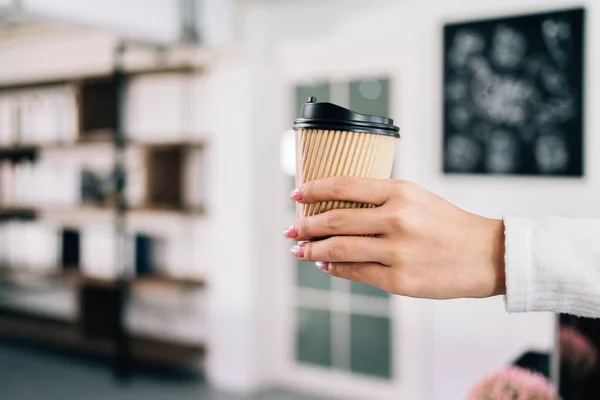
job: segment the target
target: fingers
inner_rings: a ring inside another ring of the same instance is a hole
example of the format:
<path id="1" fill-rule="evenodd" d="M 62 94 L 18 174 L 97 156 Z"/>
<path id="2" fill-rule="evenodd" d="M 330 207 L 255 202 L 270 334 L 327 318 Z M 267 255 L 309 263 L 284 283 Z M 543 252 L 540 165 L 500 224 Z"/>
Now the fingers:
<path id="1" fill-rule="evenodd" d="M 380 238 L 367 237 L 337 236 L 323 240 L 312 242 L 304 242 L 293 246 L 291 251 L 294 256 L 304 261 L 348 262 L 375 262 L 385 264 L 391 263 L 391 256 L 385 245 L 385 240 Z"/>
<path id="2" fill-rule="evenodd" d="M 386 291 L 390 291 L 393 286 L 391 268 L 377 263 L 339 263 L 317 262 L 317 267 L 332 276 L 363 283 L 379 288 Z"/>
<path id="3" fill-rule="evenodd" d="M 329 177 L 308 182 L 302 185 L 291 193 L 290 197 L 294 200 L 306 204 L 318 203 L 325 201 L 347 201 L 380 205 L 384 204 L 389 199 L 390 180 L 349 177 Z"/>
<path id="4" fill-rule="evenodd" d="M 287 229 L 284 233 L 287 238 L 303 241 L 331 236 L 350 235 L 371 235 L 388 233 L 390 229 L 389 221 L 385 218 L 385 214 L 378 208 L 370 209 L 339 209 L 333 210 L 313 216 L 300 219 L 292 226 Z"/>

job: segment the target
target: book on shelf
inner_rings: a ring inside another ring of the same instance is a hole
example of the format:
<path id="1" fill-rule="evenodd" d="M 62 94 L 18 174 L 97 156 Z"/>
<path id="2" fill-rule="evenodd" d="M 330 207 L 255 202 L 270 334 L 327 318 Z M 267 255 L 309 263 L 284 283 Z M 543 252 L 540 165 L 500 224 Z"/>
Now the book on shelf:
<path id="1" fill-rule="evenodd" d="M 0 223 L 0 269 L 7 268 L 10 264 L 10 245 L 9 247 L 10 239 L 10 222 Z"/>
<path id="2" fill-rule="evenodd" d="M 83 226 L 81 229 L 81 263 L 82 273 L 86 276 L 102 279 L 115 279 L 119 273 L 118 266 L 116 265 L 117 259 L 116 251 L 118 250 L 116 246 L 117 242 L 113 227 L 109 225 L 105 226 L 96 225 L 98 226 Z"/>
<path id="3" fill-rule="evenodd" d="M 0 143 L 4 146 L 11 146 L 33 144 L 72 142 L 76 140 L 78 131 L 78 121 L 76 95 L 74 87 L 70 85 L 61 85 L 56 87 L 17 90 L 3 94 L 0 100 Z"/>
<path id="4" fill-rule="evenodd" d="M 65 271 L 79 269 L 81 262 L 80 251 L 81 253 L 80 235 L 80 231 L 72 228 L 63 228 L 60 235 L 61 245 L 61 252 L 60 256 L 61 264 L 61 268 Z"/>
<path id="5" fill-rule="evenodd" d="M 14 166 L 13 170 L 14 172 L 14 204 L 29 205 L 35 197 L 37 174 L 38 168 L 32 164 L 28 163 L 22 163 Z"/>
<path id="6" fill-rule="evenodd" d="M 65 162 L 47 160 L 36 163 L 21 163 L 14 165 L 6 163 L 0 165 L 0 205 L 42 206 L 47 205 L 73 206 L 81 202 L 78 189 L 79 173 L 77 166 Z"/>
<path id="7" fill-rule="evenodd" d="M 15 183 L 14 170 L 11 164 L 7 162 L 0 162 L 0 208 L 9 206 L 15 203 Z"/>
<path id="8" fill-rule="evenodd" d="M 134 257 L 134 267 L 136 276 L 141 277 L 160 274 L 162 269 L 162 265 L 164 261 L 164 249 L 165 241 L 158 237 L 138 232 L 133 235 Z"/>
<path id="9" fill-rule="evenodd" d="M 0 263 L 13 268 L 19 268 L 29 271 L 48 272 L 56 269 L 56 265 L 58 246 L 58 238 L 54 227 L 37 222 L 9 222 L 0 224 L 0 235 L 2 239 L 0 246 Z"/>
<path id="10" fill-rule="evenodd" d="M 10 96 L 4 95 L 0 95 L 0 146 L 7 147 L 12 146 L 16 139 L 16 108 L 14 99 Z"/>

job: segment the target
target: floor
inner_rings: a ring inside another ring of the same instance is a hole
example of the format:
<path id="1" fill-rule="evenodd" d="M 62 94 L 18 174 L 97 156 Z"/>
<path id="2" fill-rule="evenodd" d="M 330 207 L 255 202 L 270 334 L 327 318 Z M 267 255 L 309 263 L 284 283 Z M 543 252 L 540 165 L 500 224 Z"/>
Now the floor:
<path id="1" fill-rule="evenodd" d="M 0 343 L 0 399 L 5 400 L 324 400 L 322 399 L 276 390 L 253 397 L 243 397 L 217 392 L 194 380 L 172 380 L 140 375 L 134 377 L 128 384 L 122 385 L 118 384 L 105 366 L 88 362 L 64 358 L 57 355 Z"/>

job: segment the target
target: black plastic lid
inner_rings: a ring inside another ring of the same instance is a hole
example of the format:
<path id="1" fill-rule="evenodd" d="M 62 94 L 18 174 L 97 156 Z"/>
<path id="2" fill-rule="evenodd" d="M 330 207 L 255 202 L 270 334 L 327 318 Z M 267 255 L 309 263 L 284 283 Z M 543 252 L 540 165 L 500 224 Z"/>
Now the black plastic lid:
<path id="1" fill-rule="evenodd" d="M 293 129 L 314 129 L 337 130 L 362 132 L 392 136 L 398 138 L 400 137 L 399 128 L 393 124 L 393 119 L 382 117 L 357 113 L 337 105 L 326 102 L 319 103 L 315 97 L 310 97 L 307 102 L 303 105 L 300 117 L 294 121 Z"/>

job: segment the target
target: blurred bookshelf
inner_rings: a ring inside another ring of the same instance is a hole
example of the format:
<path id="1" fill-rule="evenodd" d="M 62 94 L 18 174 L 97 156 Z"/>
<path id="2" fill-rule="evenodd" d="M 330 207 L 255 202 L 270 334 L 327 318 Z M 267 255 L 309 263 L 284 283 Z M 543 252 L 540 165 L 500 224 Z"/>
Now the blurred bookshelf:
<path id="1" fill-rule="evenodd" d="M 202 331 L 202 295 L 205 284 L 197 258 L 190 225 L 202 223 L 205 213 L 201 179 L 206 142 L 203 134 L 193 125 L 194 98 L 190 93 L 211 57 L 193 46 L 161 48 L 159 57 L 137 51 L 123 52 L 120 67 L 103 65 L 83 71 L 22 77 L 0 76 L 0 286 L 0 337 L 110 358 L 131 357 L 133 362 L 161 364 L 168 367 L 187 364 L 197 367 L 205 346 Z M 122 170 L 125 184 L 120 184 Z M 121 262 L 127 271 L 119 270 Z"/>

